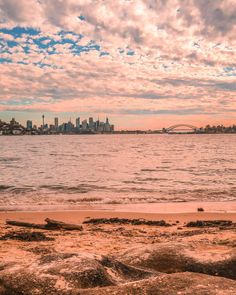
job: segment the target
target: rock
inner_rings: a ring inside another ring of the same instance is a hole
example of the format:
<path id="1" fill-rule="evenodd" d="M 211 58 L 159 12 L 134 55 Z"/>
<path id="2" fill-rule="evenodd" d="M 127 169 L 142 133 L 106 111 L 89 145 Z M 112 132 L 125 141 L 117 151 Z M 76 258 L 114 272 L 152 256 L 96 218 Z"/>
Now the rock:
<path id="1" fill-rule="evenodd" d="M 171 225 L 166 222 L 167 221 L 161 220 L 156 221 L 151 220 L 137 219 L 117 218 L 95 218 L 93 219 L 89 219 L 83 222 L 85 224 L 123 224 L 140 225 L 159 226 L 166 226 L 164 227 L 171 226 Z"/>
<path id="2" fill-rule="evenodd" d="M 102 258 L 100 261 L 100 262 L 104 267 L 108 268 L 113 269 L 113 271 L 117 272 L 124 282 L 125 281 L 133 281 L 140 280 L 153 275 L 159 275 L 159 273 L 154 271 L 150 272 L 149 270 L 146 270 L 127 265 L 121 262 L 114 259 L 112 259 L 106 256 L 102 256 Z M 118 277 L 117 274 L 116 277 Z M 120 278 L 119 281 L 120 283 Z"/>
<path id="3" fill-rule="evenodd" d="M 232 280 L 200 274 L 192 273 L 184 272 L 186 273 L 167 274 L 156 277 L 136 282 L 125 284 L 121 286 L 115 287 L 98 288 L 86 290 L 81 290 L 73 294 L 82 295 L 175 295 L 179 294 L 184 295 L 236 295 L 236 282 Z"/>
<path id="4" fill-rule="evenodd" d="M 50 295 L 67 295 L 64 290 L 60 290 L 61 293 L 55 288 L 56 280 L 51 276 L 46 275 L 38 277 L 35 274 L 23 269 L 20 269 L 14 273 L 10 274 L 10 273 L 3 276 L 0 280 L 0 286 L 2 287 L 2 291 L 0 293 L 2 295 L 37 295 L 35 294 L 41 295 L 45 294 Z"/>
<path id="5" fill-rule="evenodd" d="M 196 211 L 200 212 L 204 212 L 204 208 L 200 207 L 196 209 L 198 210 Z"/>
<path id="6" fill-rule="evenodd" d="M 209 273 L 216 275 L 217 270 L 218 275 L 235 278 L 235 270 L 236 262 L 233 258 L 233 253 L 228 259 L 222 258 L 206 262 L 202 257 L 196 257 L 196 251 L 185 244 L 179 244 L 175 245 L 167 243 L 163 245 L 152 245 L 131 249 L 120 256 L 121 261 L 105 256 L 96 255 L 85 253 L 52 253 L 45 255 L 37 255 L 35 261 L 19 260 L 0 264 L 0 295 L 83 295 L 101 295 L 105 294 L 134 295 L 162 295 L 190 294 L 199 295 L 218 294 L 220 295 L 235 294 L 236 288 L 236 282 L 232 280 L 221 277 L 212 276 L 196 273 L 195 272 Z M 160 271 L 170 273 L 168 274 L 160 273 Z M 191 270 L 191 272 L 182 272 Z"/>
<path id="7" fill-rule="evenodd" d="M 187 222 L 186 227 L 228 227 L 233 225 L 233 222 L 229 220 L 207 220 L 205 221 L 199 220 L 195 221 Z"/>
<path id="8" fill-rule="evenodd" d="M 84 228 L 80 225 L 75 224 L 71 224 L 55 220 L 47 218 L 46 217 L 45 221 L 47 224 L 45 226 L 46 229 L 56 229 L 73 230 L 77 230 L 82 231 L 83 229 Z"/>
<path id="9" fill-rule="evenodd" d="M 28 295 L 63 294 L 67 295 L 72 294 L 74 290 L 99 287 L 112 286 L 132 281 L 148 278 L 157 274 L 157 273 L 136 268 L 136 267 L 129 266 L 104 256 L 88 254 L 64 253 L 55 253 L 57 254 L 44 255 L 33 264 L 26 264 L 26 262 L 20 266 L 19 263 L 7 265 L 0 272 L 0 285 L 3 291 L 2 291 L 1 295 L 8 295 L 21 294 Z"/>
<path id="10" fill-rule="evenodd" d="M 31 242 L 38 241 L 36 242 L 43 241 L 52 241 L 55 239 L 45 235 L 43 232 L 39 232 L 21 231 L 14 231 L 10 232 L 1 237 L 0 240 L 18 240 L 22 241 Z"/>
<path id="11" fill-rule="evenodd" d="M 6 220 L 6 224 L 14 226 L 24 227 L 37 229 L 56 230 L 62 230 L 60 229 L 67 230 L 77 230 L 82 231 L 83 229 L 84 228 L 80 225 L 74 224 L 69 224 L 64 222 L 46 218 L 45 220 L 46 224 L 38 224 L 26 222 L 10 220 Z"/>
<path id="12" fill-rule="evenodd" d="M 219 256 L 214 255 L 212 260 L 210 253 L 207 249 L 201 253 L 196 249 L 190 248 L 189 244 L 179 244 L 165 243 L 167 244 L 145 246 L 137 248 L 132 248 L 120 255 L 118 259 L 125 263 L 133 266 L 145 268 L 166 273 L 173 273 L 187 271 L 221 276 L 227 278 L 236 279 L 236 249 L 231 250 L 227 255 L 220 254 Z"/>

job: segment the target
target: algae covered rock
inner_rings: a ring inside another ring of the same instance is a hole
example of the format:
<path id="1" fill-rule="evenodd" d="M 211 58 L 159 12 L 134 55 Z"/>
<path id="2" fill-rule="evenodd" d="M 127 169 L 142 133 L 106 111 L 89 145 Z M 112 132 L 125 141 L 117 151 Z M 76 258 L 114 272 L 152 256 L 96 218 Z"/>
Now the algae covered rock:
<path id="1" fill-rule="evenodd" d="M 128 250 L 121 254 L 119 259 L 125 263 L 138 267 L 142 267 L 153 270 L 166 273 L 173 273 L 185 271 L 201 273 L 220 276 L 233 279 L 236 279 L 236 250 L 231 250 L 227 253 L 216 256 L 213 256 L 212 260 L 210 256 L 211 253 L 206 249 L 200 252 L 187 244 L 169 243 L 165 243 L 158 245 L 149 245 L 141 247 L 136 247 Z"/>
<path id="2" fill-rule="evenodd" d="M 178 295 L 176 294 L 183 295 L 236 295 L 236 282 L 232 280 L 220 277 L 215 277 L 207 275 L 202 274 L 190 273 L 187 272 L 185 273 L 165 274 L 157 277 L 143 280 L 136 282 L 128 283 L 121 286 L 91 289 L 89 290 L 82 290 L 74 294 L 87 295 Z"/>
<path id="3" fill-rule="evenodd" d="M 18 295 L 22 294 L 27 295 L 64 294 L 66 295 L 73 294 L 74 290 L 109 286 L 113 286 L 132 281 L 139 280 L 156 275 L 156 273 L 130 266 L 124 264 L 108 257 L 85 253 L 81 254 L 71 253 L 54 253 L 56 254 L 43 255 L 33 264 L 26 265 L 26 263 L 20 265 L 19 262 L 15 264 L 13 263 L 3 266 L 0 272 L 0 295 Z"/>

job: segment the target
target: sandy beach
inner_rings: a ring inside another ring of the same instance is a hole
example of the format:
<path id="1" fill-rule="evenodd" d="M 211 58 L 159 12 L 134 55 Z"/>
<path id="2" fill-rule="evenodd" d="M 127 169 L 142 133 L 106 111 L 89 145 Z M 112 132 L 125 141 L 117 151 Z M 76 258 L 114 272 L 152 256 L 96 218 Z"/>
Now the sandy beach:
<path id="1" fill-rule="evenodd" d="M 79 223 L 83 222 L 87 218 L 110 218 L 114 217 L 125 218 L 142 218 L 152 220 L 158 220 L 163 219 L 171 222 L 175 222 L 177 220 L 184 222 L 192 221 L 200 219 L 208 220 L 223 219 L 228 219 L 232 220 L 236 223 L 236 212 L 223 212 L 225 213 L 217 212 L 200 212 L 166 213 L 129 212 L 124 211 L 122 212 L 106 210 L 107 211 L 101 210 L 73 210 L 69 211 L 18 211 L 0 212 L 0 219 L 1 225 L 7 219 L 19 220 L 40 223 L 38 222 L 43 222 L 45 218 L 49 217 L 50 218 L 73 223 Z"/>
<path id="2" fill-rule="evenodd" d="M 195 294 L 235 294 L 236 288 L 235 250 L 236 246 L 236 213 L 203 212 L 171 213 L 124 212 L 97 210 L 78 210 L 80 211 L 34 212 L 1 212 L 0 217 L 1 238 L 0 245 L 0 257 L 1 261 L 0 270 L 2 294 L 190 294 L 183 288 L 190 284 L 188 292 L 193 288 L 188 281 L 183 281 L 180 286 L 173 286 L 173 293 L 168 293 L 162 285 L 161 277 L 167 281 L 175 275 L 177 281 L 190 275 L 190 283 L 199 280 L 197 276 L 201 275 L 206 281 Z M 82 225 L 83 230 L 39 229 L 7 225 L 5 221 L 10 220 L 35 224 L 45 224 L 46 218 L 71 224 Z M 161 225 L 155 225 L 141 222 L 156 222 L 162 220 L 166 221 Z M 193 223 L 196 221 L 209 221 L 205 224 Z M 155 293 L 154 287 L 164 291 Z M 109 261 L 104 264 L 104 257 Z M 44 236 L 38 236 L 34 233 L 42 234 Z M 194 224 L 189 227 L 189 221 Z M 141 284 L 139 288 L 135 284 Z M 30 291 L 26 288 L 30 285 Z M 183 271 L 185 275 L 181 275 Z"/>

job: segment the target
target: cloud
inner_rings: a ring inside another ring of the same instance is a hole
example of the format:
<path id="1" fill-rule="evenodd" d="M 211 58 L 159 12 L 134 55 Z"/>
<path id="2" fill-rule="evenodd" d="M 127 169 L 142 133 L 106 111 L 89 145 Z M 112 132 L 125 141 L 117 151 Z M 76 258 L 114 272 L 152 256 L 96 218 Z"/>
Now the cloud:
<path id="1" fill-rule="evenodd" d="M 148 109 L 124 109 L 120 110 L 119 114 L 139 115 L 176 115 L 181 116 L 197 114 L 206 114 L 206 112 L 201 108 L 194 108 L 190 109 L 171 109 L 173 110 L 167 109 L 152 110 Z M 112 113 L 112 110 L 109 111 Z M 208 111 L 207 114 L 209 114 Z"/>
<path id="2" fill-rule="evenodd" d="M 22 1 L 14 0 L 2 0 L 0 1 L 1 17 L 8 19 L 6 20 L 10 22 L 21 23 L 25 23 L 30 22 L 31 24 L 35 24 L 37 23 L 33 20 L 39 20 L 41 16 L 41 6 L 39 2 L 34 0 L 20 0 Z"/>
<path id="3" fill-rule="evenodd" d="M 235 82 L 228 83 L 226 82 L 222 83 L 218 83 L 217 82 L 216 87 L 226 91 L 236 91 L 236 80 Z"/>
<path id="4" fill-rule="evenodd" d="M 0 0 L 0 109 L 5 111 L 14 110 L 46 110 L 54 112 L 84 112 L 96 114 L 99 110 L 106 113 L 121 114 L 128 117 L 137 115 L 146 117 L 161 114 L 168 116 L 204 116 L 208 119 L 219 113 L 226 119 L 230 109 L 236 110 L 235 88 L 236 82 L 235 70 L 236 66 L 236 28 L 235 24 L 236 4 L 234 0 L 129 0 L 112 1 L 68 0 Z M 222 102 L 228 107 L 222 110 Z"/>
<path id="5" fill-rule="evenodd" d="M 201 17 L 204 23 L 204 27 L 202 31 L 203 34 L 208 35 L 219 36 L 217 35 L 225 36 L 227 33 L 229 37 L 233 37 L 232 34 L 236 27 L 236 4 L 234 0 L 228 0 L 224 1 L 218 0 L 195 0 L 194 2 L 196 6 L 199 10 Z"/>

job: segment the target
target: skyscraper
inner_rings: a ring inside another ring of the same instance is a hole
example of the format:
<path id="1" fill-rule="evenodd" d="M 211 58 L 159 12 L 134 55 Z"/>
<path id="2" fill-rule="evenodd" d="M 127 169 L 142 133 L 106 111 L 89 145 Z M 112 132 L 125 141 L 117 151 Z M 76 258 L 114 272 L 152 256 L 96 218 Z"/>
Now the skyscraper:
<path id="1" fill-rule="evenodd" d="M 27 120 L 26 124 L 26 128 L 29 130 L 31 130 L 33 126 L 33 125 L 31 120 Z"/>
<path id="2" fill-rule="evenodd" d="M 100 123 L 99 118 L 98 119 L 95 123 L 95 130 L 98 131 Z"/>
<path id="3" fill-rule="evenodd" d="M 110 126 L 108 117 L 107 116 L 105 126 L 105 130 L 103 131 L 107 132 L 110 132 L 111 130 L 110 131 Z"/>
<path id="4" fill-rule="evenodd" d="M 89 129 L 92 131 L 94 131 L 94 122 L 92 117 L 90 117 L 89 120 Z"/>
<path id="5" fill-rule="evenodd" d="M 54 124 L 56 131 L 58 129 L 59 125 L 59 121 L 58 117 L 55 117 L 54 120 Z"/>
<path id="6" fill-rule="evenodd" d="M 70 132 L 69 133 L 73 131 L 74 127 L 75 126 L 71 123 L 71 119 L 66 125 L 66 132 Z"/>
<path id="7" fill-rule="evenodd" d="M 76 118 L 76 130 L 79 131 L 80 129 L 80 117 Z"/>
<path id="8" fill-rule="evenodd" d="M 82 123 L 82 130 L 85 131 L 87 130 L 87 124 L 88 126 L 87 121 L 88 120 L 83 120 Z"/>

